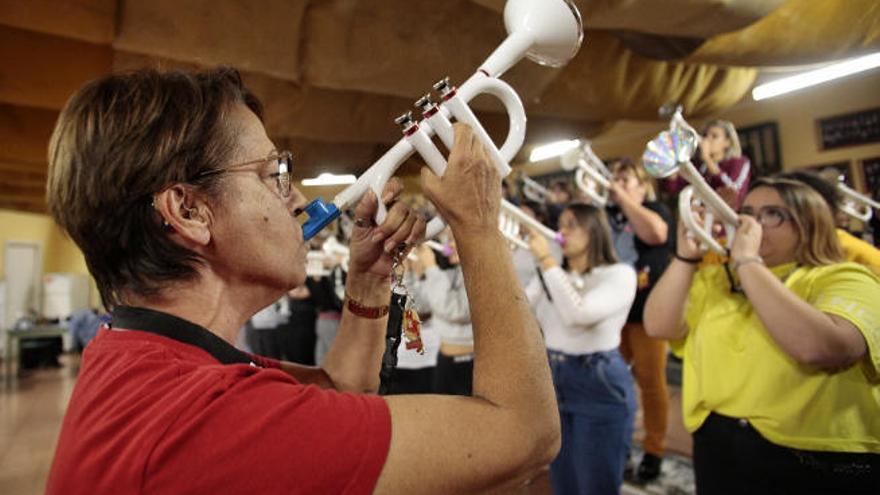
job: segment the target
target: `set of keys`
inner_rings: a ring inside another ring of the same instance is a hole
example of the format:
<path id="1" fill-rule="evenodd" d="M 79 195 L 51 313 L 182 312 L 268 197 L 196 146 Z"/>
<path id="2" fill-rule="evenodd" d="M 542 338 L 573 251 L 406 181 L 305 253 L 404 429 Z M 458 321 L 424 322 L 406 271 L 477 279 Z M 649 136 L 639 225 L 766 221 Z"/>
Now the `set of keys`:
<path id="1" fill-rule="evenodd" d="M 425 353 L 424 346 L 421 336 L 421 322 L 415 307 L 414 297 L 410 294 L 404 280 L 405 268 L 403 263 L 404 249 L 399 249 L 395 254 L 392 269 L 392 291 L 389 312 L 389 317 L 386 329 L 386 346 L 382 361 L 382 367 L 380 371 L 380 385 L 379 394 L 384 395 L 390 391 L 394 371 L 397 365 L 397 352 L 402 339 L 406 339 L 405 349 L 417 351 L 420 355 Z"/>
<path id="2" fill-rule="evenodd" d="M 420 354 L 424 354 L 424 346 L 421 337 L 421 322 L 418 314 L 415 308 L 415 298 L 409 291 L 404 281 L 405 267 L 403 263 L 403 259 L 402 250 L 394 257 L 394 264 L 392 268 L 393 283 L 392 288 L 392 294 L 400 296 L 397 301 L 391 301 L 397 304 L 398 308 L 402 315 L 402 320 L 400 328 L 400 332 L 405 340 L 405 348 L 408 350 L 414 350 Z"/>

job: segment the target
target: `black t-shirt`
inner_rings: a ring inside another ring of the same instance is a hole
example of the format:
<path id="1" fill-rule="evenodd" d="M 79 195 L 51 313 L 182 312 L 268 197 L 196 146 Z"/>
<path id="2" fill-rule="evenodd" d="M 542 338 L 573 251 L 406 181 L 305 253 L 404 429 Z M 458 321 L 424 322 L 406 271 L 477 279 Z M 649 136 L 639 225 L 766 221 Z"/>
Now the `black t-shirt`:
<path id="1" fill-rule="evenodd" d="M 668 227 L 667 239 L 665 243 L 657 245 L 649 245 L 640 240 L 635 234 L 619 207 L 615 206 L 609 206 L 607 211 L 612 228 L 619 235 L 632 235 L 637 258 L 634 264 L 637 275 L 637 291 L 635 299 L 627 320 L 630 323 L 641 323 L 644 306 L 651 289 L 658 280 L 670 262 L 671 250 L 674 244 L 676 230 L 674 221 L 668 207 L 659 201 L 645 201 L 642 206 L 660 215 Z"/>

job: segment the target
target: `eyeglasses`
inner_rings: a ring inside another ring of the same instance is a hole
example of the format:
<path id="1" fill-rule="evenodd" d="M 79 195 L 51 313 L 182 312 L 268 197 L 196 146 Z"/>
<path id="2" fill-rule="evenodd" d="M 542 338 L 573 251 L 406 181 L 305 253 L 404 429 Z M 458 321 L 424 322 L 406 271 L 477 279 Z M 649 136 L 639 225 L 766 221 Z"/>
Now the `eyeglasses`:
<path id="1" fill-rule="evenodd" d="M 218 169 L 204 171 L 197 174 L 187 182 L 194 182 L 209 176 L 230 172 L 253 172 L 260 175 L 260 171 L 251 169 L 245 170 L 240 168 L 250 165 L 266 163 L 267 162 L 274 162 L 278 170 L 265 176 L 265 178 L 274 178 L 275 180 L 278 193 L 282 198 L 290 197 L 291 188 L 292 154 L 289 150 L 288 151 L 274 152 L 267 157 L 236 164 Z"/>
<path id="2" fill-rule="evenodd" d="M 778 227 L 786 221 L 792 220 L 792 214 L 784 208 L 776 206 L 766 206 L 759 209 L 759 210 L 756 214 L 751 207 L 743 207 L 740 211 L 741 214 L 755 217 L 760 224 L 765 227 L 772 228 Z"/>

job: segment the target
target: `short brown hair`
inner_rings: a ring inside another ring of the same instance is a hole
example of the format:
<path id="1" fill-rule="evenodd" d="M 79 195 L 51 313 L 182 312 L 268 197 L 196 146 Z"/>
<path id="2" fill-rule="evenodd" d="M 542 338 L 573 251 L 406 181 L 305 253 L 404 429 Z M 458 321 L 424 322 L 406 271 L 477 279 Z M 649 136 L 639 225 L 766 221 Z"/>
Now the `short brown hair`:
<path id="1" fill-rule="evenodd" d="M 595 267 L 617 263 L 618 259 L 613 246 L 610 228 L 605 211 L 590 204 L 578 203 L 573 203 L 564 208 L 572 213 L 580 226 L 586 231 L 588 240 L 587 251 L 587 258 L 589 270 Z"/>
<path id="2" fill-rule="evenodd" d="M 87 84 L 71 97 L 60 114 L 50 142 L 47 201 L 51 215 L 83 251 L 88 268 L 95 279 L 105 306 L 109 308 L 121 302 L 125 294 L 152 295 L 168 282 L 194 278 L 200 257 L 170 239 L 152 205 L 152 196 L 171 184 L 187 182 L 201 172 L 222 167 L 234 146 L 233 131 L 226 123 L 227 116 L 236 103 L 244 104 L 262 119 L 261 105 L 243 86 L 239 72 L 228 67 L 197 73 L 146 70 L 106 76 Z M 221 191 L 216 174 L 199 181 L 198 186 L 210 197 Z"/>
<path id="3" fill-rule="evenodd" d="M 638 180 L 640 184 L 644 185 L 646 190 L 646 199 L 650 201 L 656 201 L 657 197 L 653 179 L 649 176 L 644 167 L 638 166 L 629 157 L 625 157 L 611 163 L 609 170 L 612 174 L 626 172 L 630 172 Z"/>
<path id="4" fill-rule="evenodd" d="M 760 187 L 768 187 L 777 191 L 792 216 L 792 221 L 799 235 L 800 239 L 795 249 L 795 259 L 798 263 L 809 266 L 819 266 L 837 263 L 844 260 L 844 254 L 838 239 L 834 222 L 827 204 L 820 194 L 808 185 L 793 179 L 772 176 L 760 178 L 751 184 L 750 191 Z"/>

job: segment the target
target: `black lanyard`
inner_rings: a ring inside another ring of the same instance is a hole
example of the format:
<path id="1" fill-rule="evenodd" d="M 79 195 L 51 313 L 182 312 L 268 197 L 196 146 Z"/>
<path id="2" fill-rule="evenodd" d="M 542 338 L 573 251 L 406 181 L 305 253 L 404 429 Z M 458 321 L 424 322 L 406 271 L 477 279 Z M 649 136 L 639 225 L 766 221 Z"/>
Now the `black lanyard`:
<path id="1" fill-rule="evenodd" d="M 200 326 L 172 315 L 140 307 L 118 306 L 112 312 L 111 326 L 120 329 L 142 331 L 151 333 L 165 337 L 200 348 L 207 352 L 222 364 L 255 364 L 248 354 L 236 348 L 215 334 Z"/>

